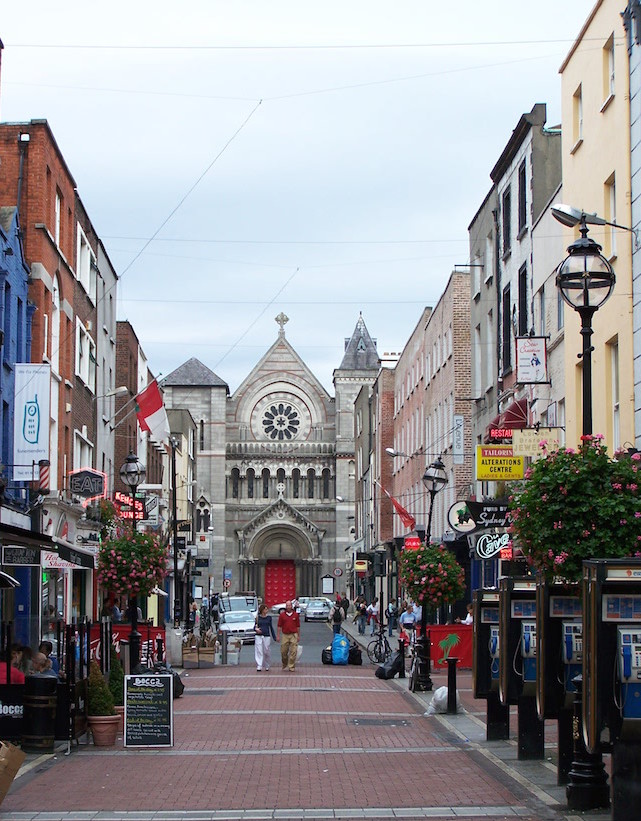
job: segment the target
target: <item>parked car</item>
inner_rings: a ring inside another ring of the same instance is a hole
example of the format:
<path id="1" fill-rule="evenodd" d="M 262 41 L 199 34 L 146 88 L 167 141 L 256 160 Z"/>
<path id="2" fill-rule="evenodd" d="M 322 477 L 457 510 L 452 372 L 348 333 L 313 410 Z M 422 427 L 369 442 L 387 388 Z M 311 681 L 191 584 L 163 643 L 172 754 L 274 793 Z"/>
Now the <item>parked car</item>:
<path id="1" fill-rule="evenodd" d="M 238 594 L 233 595 L 221 594 L 218 599 L 219 605 L 219 612 L 240 611 L 249 611 L 255 620 L 258 614 L 259 600 L 257 596 L 253 594 L 242 595 Z"/>
<path id="2" fill-rule="evenodd" d="M 324 597 L 316 597 L 302 596 L 297 599 L 298 603 L 297 612 L 304 614 L 310 601 L 316 601 L 321 600 L 326 601 L 331 609 L 333 603 L 328 599 Z M 271 605 L 271 612 L 277 615 L 285 610 L 285 602 Z"/>
<path id="3" fill-rule="evenodd" d="M 310 599 L 307 606 L 304 619 L 306 622 L 316 620 L 323 621 L 327 621 L 330 615 L 331 607 L 326 599 Z"/>
<path id="4" fill-rule="evenodd" d="M 228 637 L 240 638 L 243 643 L 255 643 L 255 619 L 252 613 L 248 611 L 232 610 L 220 613 L 219 629 L 224 632 L 227 632 Z"/>

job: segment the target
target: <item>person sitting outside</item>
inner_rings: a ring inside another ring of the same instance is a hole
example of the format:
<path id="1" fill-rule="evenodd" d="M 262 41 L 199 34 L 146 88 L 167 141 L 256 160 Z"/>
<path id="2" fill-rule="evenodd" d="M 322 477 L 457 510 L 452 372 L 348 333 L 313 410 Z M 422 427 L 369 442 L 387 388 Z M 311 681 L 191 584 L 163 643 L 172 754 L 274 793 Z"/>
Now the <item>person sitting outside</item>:
<path id="1" fill-rule="evenodd" d="M 32 669 L 31 676 L 42 678 L 52 678 L 57 679 L 58 677 L 51 667 L 51 663 L 47 656 L 44 653 L 38 652 L 32 656 Z"/>
<path id="2" fill-rule="evenodd" d="M 60 674 L 59 673 L 59 666 L 58 659 L 52 655 L 53 649 L 53 645 L 51 641 L 47 640 L 43 640 L 40 644 L 38 650 L 39 652 L 44 654 L 50 662 L 51 668 L 56 675 Z"/>
<path id="3" fill-rule="evenodd" d="M 466 618 L 462 619 L 458 617 L 455 620 L 456 623 L 468 625 L 473 625 L 473 606 L 470 602 L 467 605 L 467 613 Z"/>
<path id="4" fill-rule="evenodd" d="M 4 684 L 8 681 L 12 684 L 24 684 L 25 680 L 25 676 L 18 668 L 17 664 L 19 660 L 19 654 L 21 649 L 21 645 L 13 645 L 11 651 L 11 662 L 9 666 L 9 679 L 7 676 L 7 662 L 4 660 L 0 660 L 0 684 Z"/>

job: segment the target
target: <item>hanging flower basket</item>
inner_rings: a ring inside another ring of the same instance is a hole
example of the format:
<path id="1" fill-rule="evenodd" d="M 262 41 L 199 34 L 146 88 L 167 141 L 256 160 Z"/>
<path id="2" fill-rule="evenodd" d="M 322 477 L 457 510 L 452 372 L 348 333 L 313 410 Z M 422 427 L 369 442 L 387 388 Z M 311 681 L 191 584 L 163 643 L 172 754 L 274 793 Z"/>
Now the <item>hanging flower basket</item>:
<path id="1" fill-rule="evenodd" d="M 446 549 L 444 545 L 422 546 L 417 549 L 402 551 L 400 557 L 400 575 L 402 582 L 413 601 L 419 605 L 425 604 L 429 611 L 445 604 L 450 604 L 462 598 L 465 593 L 465 576 L 463 568 L 458 564 L 453 553 Z"/>
<path id="2" fill-rule="evenodd" d="M 148 596 L 154 587 L 161 585 L 166 574 L 168 555 L 167 549 L 155 536 L 146 533 L 130 532 L 108 540 L 101 544 L 98 555 L 98 580 L 105 588 L 116 594 L 126 594 L 132 596 Z"/>
<path id="3" fill-rule="evenodd" d="M 562 448 L 548 452 L 545 441 L 541 442 L 545 457 L 538 460 L 526 472 L 526 477 L 510 498 L 510 521 L 514 545 L 520 547 L 532 567 L 543 572 L 549 580 L 561 577 L 568 581 L 579 581 L 582 573 L 582 560 L 593 558 L 641 557 L 641 454 L 622 452 L 614 459 L 609 458 L 601 434 L 592 436 L 582 436 L 580 449 Z"/>

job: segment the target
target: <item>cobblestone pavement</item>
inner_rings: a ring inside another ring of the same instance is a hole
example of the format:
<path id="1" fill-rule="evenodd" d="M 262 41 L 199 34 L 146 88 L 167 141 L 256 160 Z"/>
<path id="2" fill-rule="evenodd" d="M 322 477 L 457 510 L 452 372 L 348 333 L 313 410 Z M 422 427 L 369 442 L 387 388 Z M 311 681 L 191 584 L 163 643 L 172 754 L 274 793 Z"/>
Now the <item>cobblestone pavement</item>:
<path id="1" fill-rule="evenodd" d="M 514 742 L 485 742 L 484 705 L 473 700 L 469 673 L 460 674 L 459 689 L 466 712 L 456 716 L 423 716 L 431 694 L 410 695 L 406 679 L 383 682 L 374 677 L 374 667 L 366 662 L 363 667 L 327 667 L 301 664 L 294 673 L 277 670 L 258 674 L 252 664 L 189 671 L 184 697 L 174 702 L 174 748 L 161 750 L 122 748 L 102 749 L 83 744 L 69 755 L 30 757 L 2 805 L 0 818 L 15 821 L 95 820 L 156 821 L 223 819 L 337 819 L 360 818 L 525 819 L 534 820 L 579 818 L 566 810 L 562 788 L 556 788 L 553 762 L 517 762 Z M 447 682 L 445 673 L 434 673 L 435 688 Z M 599 821 L 610 817 L 607 813 L 589 813 L 584 816 Z"/>

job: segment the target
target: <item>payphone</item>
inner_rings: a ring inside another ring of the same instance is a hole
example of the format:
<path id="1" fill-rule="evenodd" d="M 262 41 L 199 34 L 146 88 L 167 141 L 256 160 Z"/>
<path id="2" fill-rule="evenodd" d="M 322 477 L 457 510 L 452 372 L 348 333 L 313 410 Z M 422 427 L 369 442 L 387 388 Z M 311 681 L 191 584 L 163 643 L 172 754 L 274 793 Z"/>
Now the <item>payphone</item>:
<path id="1" fill-rule="evenodd" d="M 583 655 L 583 714 L 585 743 L 589 752 L 608 752 L 618 739 L 641 741 L 641 559 L 594 560 L 583 562 L 583 580 L 586 609 L 584 616 Z"/>
<path id="2" fill-rule="evenodd" d="M 536 621 L 521 621 L 521 643 L 520 647 L 522 662 L 523 692 L 530 695 L 535 695 L 536 675 Z"/>
<path id="3" fill-rule="evenodd" d="M 576 692 L 576 687 L 573 680 L 582 671 L 583 647 L 583 628 L 582 621 L 578 620 L 572 621 L 563 621 L 561 625 L 562 631 L 562 659 L 564 667 L 564 687 L 567 699 L 571 698 L 572 694 Z"/>
<path id="4" fill-rule="evenodd" d="M 494 588 L 476 589 L 473 598 L 474 615 L 473 626 L 473 689 L 475 698 L 482 698 L 486 700 L 486 731 L 488 740 L 501 740 L 509 738 L 509 708 L 500 704 L 498 697 L 499 661 L 499 592 Z"/>

